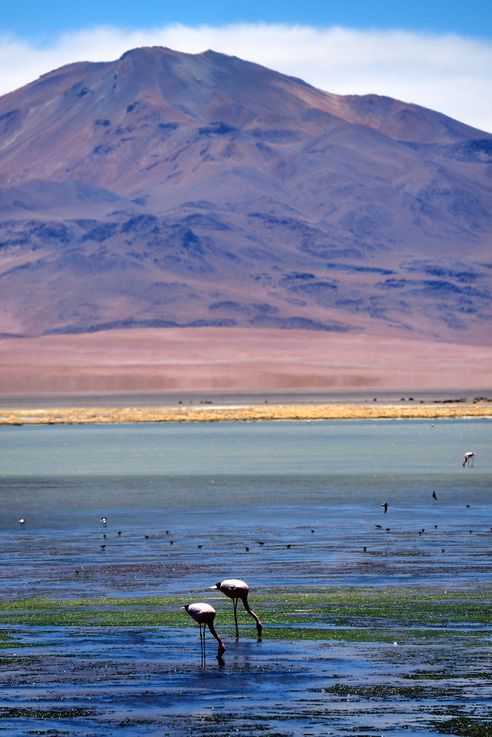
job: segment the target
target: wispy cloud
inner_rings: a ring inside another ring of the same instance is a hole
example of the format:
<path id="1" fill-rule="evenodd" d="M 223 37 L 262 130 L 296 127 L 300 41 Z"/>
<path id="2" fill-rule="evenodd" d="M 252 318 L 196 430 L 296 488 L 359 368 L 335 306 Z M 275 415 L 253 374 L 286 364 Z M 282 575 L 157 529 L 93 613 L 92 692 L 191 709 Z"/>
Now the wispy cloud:
<path id="1" fill-rule="evenodd" d="M 127 50 L 139 46 L 160 45 L 191 53 L 198 53 L 209 48 L 259 63 L 285 73 L 299 77 L 320 88 L 342 94 L 362 94 L 371 92 L 394 97 L 426 106 L 485 130 L 492 131 L 492 42 L 453 35 L 429 35 L 396 30 L 359 30 L 348 28 L 320 28 L 266 24 L 237 24 L 223 27 L 191 27 L 175 25 L 149 30 L 131 30 L 114 27 L 93 28 L 59 36 L 51 44 L 40 46 L 12 35 L 0 35 L 0 95 L 31 81 L 46 72 L 70 62 L 113 60 Z"/>

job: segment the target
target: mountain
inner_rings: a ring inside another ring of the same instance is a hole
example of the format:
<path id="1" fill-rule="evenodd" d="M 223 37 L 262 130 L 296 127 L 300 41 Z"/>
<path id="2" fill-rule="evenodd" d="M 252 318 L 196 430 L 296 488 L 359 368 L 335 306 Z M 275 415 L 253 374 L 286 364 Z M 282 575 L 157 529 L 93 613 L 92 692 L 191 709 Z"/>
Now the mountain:
<path id="1" fill-rule="evenodd" d="M 299 80 L 212 50 L 194 56 L 159 47 L 130 50 L 114 63 L 71 63 L 0 99 L 0 334 L 14 336 L 83 333 L 119 328 L 212 327 L 296 328 L 380 336 L 400 336 L 486 345 L 492 338 L 492 136 L 417 105 L 374 95 L 340 96 L 319 90 Z"/>

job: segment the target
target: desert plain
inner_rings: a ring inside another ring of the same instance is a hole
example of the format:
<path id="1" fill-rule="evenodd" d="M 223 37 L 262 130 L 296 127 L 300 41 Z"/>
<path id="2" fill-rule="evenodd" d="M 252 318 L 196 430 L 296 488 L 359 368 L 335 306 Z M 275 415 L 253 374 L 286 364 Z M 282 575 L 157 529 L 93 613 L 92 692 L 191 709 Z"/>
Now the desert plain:
<path id="1" fill-rule="evenodd" d="M 145 329 L 117 330 L 79 335 L 62 335 L 0 340 L 0 395 L 9 401 L 0 417 L 2 424 L 69 422 L 207 421 L 226 420 L 372 418 L 393 417 L 482 416 L 492 414 L 487 392 L 491 388 L 492 347 L 378 336 L 367 336 L 298 330 L 204 328 L 200 329 Z M 115 406 L 112 396 L 162 392 L 163 399 L 143 405 Z M 50 407 L 39 408 L 36 398 L 45 394 L 53 398 Z M 383 399 L 386 392 L 402 393 L 402 400 L 396 404 Z M 200 392 L 205 399 L 198 403 L 186 400 L 189 392 Z M 353 393 L 365 401 L 336 400 L 341 391 L 347 398 Z M 90 396 L 101 395 L 108 399 L 92 408 Z M 251 401 L 235 404 L 234 395 L 249 394 Z M 68 407 L 67 396 L 78 396 L 77 407 Z M 309 401 L 315 393 L 328 397 L 328 401 Z M 220 393 L 230 397 L 226 402 L 214 399 Z M 425 393 L 425 400 L 417 397 L 419 392 Z M 16 396 L 23 399 L 16 407 Z M 281 403 L 273 397 L 282 395 Z"/>

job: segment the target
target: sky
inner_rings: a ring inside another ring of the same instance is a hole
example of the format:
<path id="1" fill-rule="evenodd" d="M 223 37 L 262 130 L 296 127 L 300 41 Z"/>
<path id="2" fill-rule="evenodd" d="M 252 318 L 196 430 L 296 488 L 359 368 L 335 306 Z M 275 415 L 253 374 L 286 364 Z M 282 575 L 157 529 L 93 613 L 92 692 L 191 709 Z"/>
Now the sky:
<path id="1" fill-rule="evenodd" d="M 81 3 L 53 0 L 0 0 L 0 94 L 4 94 L 31 81 L 47 71 L 74 61 L 110 61 L 135 46 L 160 45 L 191 53 L 198 53 L 209 48 L 240 57 L 301 78 L 317 87 L 340 94 L 382 94 L 429 107 L 492 133 L 492 2 L 488 0 L 414 0 L 410 3 L 399 0 L 336 0 L 207 0 L 85 0 Z"/>

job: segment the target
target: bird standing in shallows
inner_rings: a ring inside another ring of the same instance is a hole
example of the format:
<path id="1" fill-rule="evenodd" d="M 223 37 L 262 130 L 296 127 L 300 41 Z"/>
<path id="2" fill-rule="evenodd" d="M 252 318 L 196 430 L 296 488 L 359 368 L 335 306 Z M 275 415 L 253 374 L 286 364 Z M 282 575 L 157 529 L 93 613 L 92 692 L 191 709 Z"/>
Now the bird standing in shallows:
<path id="1" fill-rule="evenodd" d="M 467 451 L 464 455 L 463 468 L 466 465 L 473 467 L 474 463 L 475 455 L 475 453 L 471 451 Z"/>
<path id="2" fill-rule="evenodd" d="M 382 508 L 383 506 L 384 512 L 386 514 L 388 510 L 389 505 L 386 501 L 381 504 Z"/>
<path id="3" fill-rule="evenodd" d="M 217 658 L 220 660 L 225 651 L 225 647 L 222 640 L 217 633 L 214 626 L 214 621 L 216 614 L 215 609 L 209 604 L 200 602 L 186 605 L 182 607 L 199 625 L 200 629 L 200 638 L 202 657 L 203 661 L 205 657 L 205 627 L 207 626 L 211 633 L 218 643 L 218 647 Z"/>
<path id="4" fill-rule="evenodd" d="M 254 611 L 250 607 L 248 603 L 248 597 L 249 587 L 244 581 L 236 579 L 226 579 L 211 587 L 213 589 L 217 589 L 227 596 L 232 599 L 233 603 L 234 615 L 236 631 L 236 637 L 239 638 L 239 633 L 237 617 L 237 603 L 240 598 L 247 613 L 255 619 L 258 637 L 261 637 L 262 631 L 262 624 Z"/>

